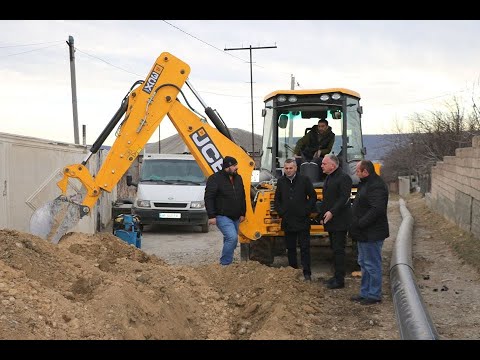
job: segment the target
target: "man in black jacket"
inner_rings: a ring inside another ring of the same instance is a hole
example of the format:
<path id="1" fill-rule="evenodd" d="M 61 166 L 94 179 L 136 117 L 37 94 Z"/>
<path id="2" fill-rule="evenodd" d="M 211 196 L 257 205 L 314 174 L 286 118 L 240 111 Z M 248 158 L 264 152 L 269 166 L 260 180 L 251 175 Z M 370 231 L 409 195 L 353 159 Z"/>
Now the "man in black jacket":
<path id="1" fill-rule="evenodd" d="M 297 173 L 297 166 L 294 159 L 287 159 L 284 164 L 284 175 L 278 179 L 274 200 L 274 207 L 276 211 L 282 218 L 281 226 L 285 236 L 289 266 L 294 268 L 298 268 L 297 259 L 297 240 L 299 240 L 300 246 L 302 268 L 305 280 L 311 281 L 310 244 L 310 221 L 309 216 L 314 209 L 317 199 L 316 192 L 310 179 L 303 175 Z"/>
<path id="2" fill-rule="evenodd" d="M 388 187 L 382 178 L 376 174 L 372 161 L 362 160 L 356 165 L 356 174 L 360 179 L 360 183 L 352 207 L 353 217 L 350 232 L 352 239 L 358 242 L 358 262 L 361 268 L 361 279 L 360 294 L 352 297 L 351 300 L 357 302 L 363 305 L 369 305 L 377 303 L 381 301 L 382 293 L 382 258 L 381 254 L 384 241 L 389 235 L 389 227 L 387 215 L 387 210 L 389 195 Z"/>
<path id="3" fill-rule="evenodd" d="M 204 197 L 205 205 L 207 212 L 209 225 L 217 225 L 223 235 L 224 239 L 222 253 L 220 259 L 220 265 L 228 265 L 232 263 L 235 249 L 238 243 L 238 235 L 239 223 L 245 219 L 246 207 L 246 200 L 243 181 L 241 175 L 237 174 L 238 164 L 235 158 L 227 156 L 223 160 L 223 169 L 211 175 L 207 180 Z"/>
<path id="4" fill-rule="evenodd" d="M 345 267 L 345 247 L 347 234 L 351 220 L 351 204 L 350 200 L 352 184 L 352 180 L 350 176 L 343 171 L 339 166 L 339 159 L 333 154 L 326 154 L 322 161 L 322 170 L 327 176 L 323 185 L 323 198 L 320 215 L 325 229 L 329 235 L 331 247 L 333 251 L 334 261 L 334 276 L 327 281 L 327 288 L 334 289 L 344 288 L 344 280 L 346 272 Z"/>
<path id="5" fill-rule="evenodd" d="M 326 112 L 325 114 L 325 118 L 319 120 L 317 126 L 315 126 L 300 139 L 298 141 L 295 147 L 294 152 L 298 168 L 302 162 L 309 161 L 316 162 L 319 167 L 321 166 L 321 161 L 326 154 L 330 153 L 335 141 L 335 135 L 332 130 L 331 126 L 328 125 L 328 120 L 326 120 Z"/>

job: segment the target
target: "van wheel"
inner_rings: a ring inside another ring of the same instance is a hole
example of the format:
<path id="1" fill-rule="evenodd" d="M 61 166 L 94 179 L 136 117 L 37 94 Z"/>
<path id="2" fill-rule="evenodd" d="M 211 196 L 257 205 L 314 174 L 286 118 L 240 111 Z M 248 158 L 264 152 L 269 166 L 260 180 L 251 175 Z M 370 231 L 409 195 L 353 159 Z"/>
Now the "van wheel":
<path id="1" fill-rule="evenodd" d="M 209 232 L 209 228 L 208 221 L 206 224 L 202 225 L 201 224 L 201 229 L 202 233 L 207 233 Z"/>

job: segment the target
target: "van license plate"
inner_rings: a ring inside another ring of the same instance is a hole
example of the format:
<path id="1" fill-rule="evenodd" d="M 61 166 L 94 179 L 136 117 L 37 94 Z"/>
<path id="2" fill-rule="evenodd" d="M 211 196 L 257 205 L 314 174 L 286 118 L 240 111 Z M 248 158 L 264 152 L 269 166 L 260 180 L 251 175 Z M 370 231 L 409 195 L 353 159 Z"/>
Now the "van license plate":
<path id="1" fill-rule="evenodd" d="M 181 218 L 181 213 L 160 213 L 159 216 L 161 218 Z"/>

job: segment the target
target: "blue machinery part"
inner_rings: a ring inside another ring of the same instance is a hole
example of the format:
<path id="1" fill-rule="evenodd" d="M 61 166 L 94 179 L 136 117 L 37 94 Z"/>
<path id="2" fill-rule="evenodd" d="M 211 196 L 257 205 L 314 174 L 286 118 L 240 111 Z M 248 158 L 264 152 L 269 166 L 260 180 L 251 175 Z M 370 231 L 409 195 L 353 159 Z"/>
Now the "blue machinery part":
<path id="1" fill-rule="evenodd" d="M 137 248 L 141 248 L 141 244 L 142 234 L 140 226 L 140 220 L 138 216 L 126 214 L 120 214 L 115 217 L 113 224 L 113 234 L 126 242 L 131 245 L 135 245 Z"/>

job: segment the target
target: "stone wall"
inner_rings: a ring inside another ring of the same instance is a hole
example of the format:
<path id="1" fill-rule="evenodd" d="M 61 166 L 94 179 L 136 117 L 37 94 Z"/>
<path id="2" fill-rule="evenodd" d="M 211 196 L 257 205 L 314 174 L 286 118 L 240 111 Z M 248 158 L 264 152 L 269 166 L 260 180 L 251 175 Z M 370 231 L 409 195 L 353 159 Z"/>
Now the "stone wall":
<path id="1" fill-rule="evenodd" d="M 456 149 L 455 156 L 446 156 L 432 168 L 431 188 L 431 192 L 426 194 L 427 203 L 430 208 L 436 212 L 441 214 L 448 220 L 456 224 L 464 230 L 472 233 L 476 238 L 480 239 L 480 136 L 475 136 L 472 140 L 472 147 L 460 148 Z"/>

